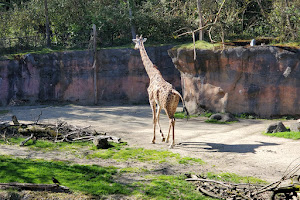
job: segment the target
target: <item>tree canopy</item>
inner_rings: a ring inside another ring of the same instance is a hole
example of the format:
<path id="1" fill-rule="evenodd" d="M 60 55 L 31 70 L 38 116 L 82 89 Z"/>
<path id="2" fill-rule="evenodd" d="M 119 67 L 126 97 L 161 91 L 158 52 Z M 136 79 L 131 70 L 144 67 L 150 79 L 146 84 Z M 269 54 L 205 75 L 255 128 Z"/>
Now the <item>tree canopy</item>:
<path id="1" fill-rule="evenodd" d="M 46 14 L 49 20 L 51 44 L 65 47 L 84 46 L 88 43 L 93 23 L 98 27 L 99 44 L 103 46 L 111 46 L 122 45 L 131 43 L 132 33 L 142 34 L 146 37 L 151 38 L 152 43 L 166 43 L 190 40 L 190 36 L 176 37 L 182 32 L 198 29 L 199 25 L 199 4 L 201 8 L 202 26 L 213 22 L 224 0 L 43 0 L 8 0 L 0 2 L 0 47 L 10 47 L 16 45 L 45 46 L 46 26 Z M 299 41 L 300 25 L 300 2 L 296 0 L 225 0 L 224 5 L 220 11 L 217 22 L 203 30 L 205 41 L 216 41 L 238 39 L 246 39 L 260 37 L 276 37 L 281 41 Z M 34 42 L 25 40 L 25 38 L 36 37 Z M 47 12 L 45 12 L 45 3 L 47 3 Z M 15 42 L 12 38 L 19 38 Z"/>

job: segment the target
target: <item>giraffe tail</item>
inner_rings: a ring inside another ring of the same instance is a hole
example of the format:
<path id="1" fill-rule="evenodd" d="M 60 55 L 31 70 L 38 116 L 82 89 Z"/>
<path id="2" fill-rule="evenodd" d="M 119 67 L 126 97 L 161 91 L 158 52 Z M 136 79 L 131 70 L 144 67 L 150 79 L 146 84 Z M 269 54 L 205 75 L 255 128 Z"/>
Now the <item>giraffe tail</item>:
<path id="1" fill-rule="evenodd" d="M 185 105 L 185 100 L 184 102 L 183 98 L 179 92 L 174 89 L 171 91 L 175 94 L 176 94 L 180 97 L 183 104 L 183 112 L 185 112 L 187 117 L 187 121 L 190 117 L 189 113 Z"/>

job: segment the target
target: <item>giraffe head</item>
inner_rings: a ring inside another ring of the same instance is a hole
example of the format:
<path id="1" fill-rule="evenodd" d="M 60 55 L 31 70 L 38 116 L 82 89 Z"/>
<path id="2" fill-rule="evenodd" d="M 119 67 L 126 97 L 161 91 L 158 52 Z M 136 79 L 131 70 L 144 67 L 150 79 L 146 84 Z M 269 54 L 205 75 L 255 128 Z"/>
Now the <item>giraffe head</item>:
<path id="1" fill-rule="evenodd" d="M 147 39 L 148 38 L 143 38 L 142 35 L 139 37 L 138 36 L 137 34 L 136 39 L 132 39 L 132 40 L 135 44 L 134 50 L 135 49 L 139 49 L 142 45 Z"/>

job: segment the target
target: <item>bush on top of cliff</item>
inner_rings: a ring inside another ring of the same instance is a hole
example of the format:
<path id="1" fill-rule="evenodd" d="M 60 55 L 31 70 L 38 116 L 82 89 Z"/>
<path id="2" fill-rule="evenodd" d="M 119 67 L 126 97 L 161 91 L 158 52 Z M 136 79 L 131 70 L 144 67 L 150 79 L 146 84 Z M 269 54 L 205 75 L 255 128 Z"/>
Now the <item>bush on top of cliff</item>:
<path id="1" fill-rule="evenodd" d="M 213 50 L 217 47 L 221 46 L 221 44 L 219 43 L 215 43 L 215 44 L 204 41 L 196 41 L 195 44 L 195 48 L 198 49 Z M 193 42 L 189 43 L 186 43 L 179 45 L 174 46 L 174 48 L 177 48 L 192 49 L 194 48 L 194 46 Z"/>

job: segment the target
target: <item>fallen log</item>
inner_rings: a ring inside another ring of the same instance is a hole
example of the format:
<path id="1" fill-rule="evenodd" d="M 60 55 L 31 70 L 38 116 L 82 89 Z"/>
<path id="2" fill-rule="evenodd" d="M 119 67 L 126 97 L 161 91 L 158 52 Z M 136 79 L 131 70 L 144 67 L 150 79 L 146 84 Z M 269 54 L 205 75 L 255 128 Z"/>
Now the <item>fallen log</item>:
<path id="1" fill-rule="evenodd" d="M 40 191 L 60 192 L 63 193 L 70 193 L 70 192 L 69 188 L 64 186 L 53 184 L 39 184 L 25 183 L 21 183 L 13 182 L 11 183 L 0 183 L 0 189 L 12 189 L 23 190 Z"/>
<path id="2" fill-rule="evenodd" d="M 200 187 L 198 187 L 198 190 L 205 195 L 210 197 L 220 199 L 225 199 L 220 196 L 206 190 Z"/>
<path id="3" fill-rule="evenodd" d="M 107 141 L 111 141 L 117 143 L 121 143 L 121 138 L 113 136 L 108 136 L 104 133 L 101 134 L 94 130 L 90 130 L 90 126 L 80 127 L 70 125 L 66 122 L 57 120 L 55 124 L 46 124 L 38 123 L 42 112 L 34 123 L 26 124 L 20 123 L 15 115 L 12 118 L 13 123 L 12 125 L 6 122 L 0 123 L 0 133 L 3 138 L 10 137 L 17 135 L 19 138 L 21 134 L 22 136 L 26 136 L 26 138 L 24 141 L 20 143 L 20 146 L 24 146 L 31 139 L 37 140 L 42 139 L 52 141 L 56 143 L 59 142 L 68 142 L 70 143 L 80 141 L 89 141 L 98 140 L 96 145 L 99 148 L 109 148 L 110 146 Z"/>

